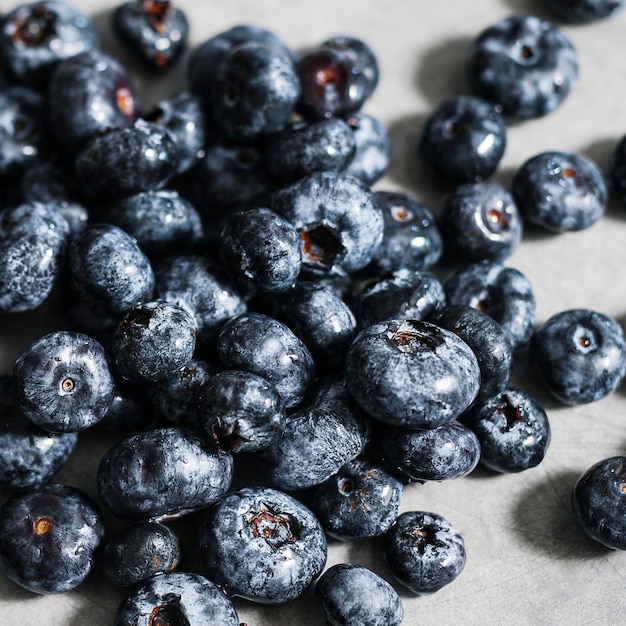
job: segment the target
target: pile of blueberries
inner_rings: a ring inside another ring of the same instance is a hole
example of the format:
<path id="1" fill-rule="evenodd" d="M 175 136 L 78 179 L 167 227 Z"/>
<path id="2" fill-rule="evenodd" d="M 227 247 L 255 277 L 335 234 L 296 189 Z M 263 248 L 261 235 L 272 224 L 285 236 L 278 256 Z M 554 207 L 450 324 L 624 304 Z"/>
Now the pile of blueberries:
<path id="1" fill-rule="evenodd" d="M 142 105 L 133 77 L 119 61 L 101 50 L 91 19 L 60 0 L 20 5 L 0 17 L 0 57 L 7 84 L 0 92 L 0 312 L 11 316 L 57 303 L 67 326 L 38 338 L 15 360 L 12 374 L 0 377 L 0 486 L 12 492 L 0 509 L 0 568 L 12 581 L 36 593 L 60 593 L 77 587 L 95 567 L 127 592 L 114 624 L 240 625 L 231 597 L 275 605 L 297 598 L 312 585 L 329 625 L 394 626 L 404 619 L 400 595 L 388 581 L 356 562 L 326 567 L 328 537 L 346 542 L 378 537 L 395 584 L 418 595 L 436 592 L 460 575 L 467 559 L 464 541 L 447 519 L 431 511 L 399 511 L 405 484 L 465 477 L 479 464 L 495 472 L 520 473 L 541 463 L 550 444 L 550 423 L 535 396 L 510 384 L 515 355 L 526 348 L 538 377 L 557 399 L 568 406 L 596 401 L 613 392 L 626 377 L 626 338 L 617 321 L 588 308 L 563 311 L 535 329 L 535 298 L 528 278 L 505 263 L 522 239 L 525 220 L 553 232 L 588 229 L 605 214 L 610 187 L 626 205 L 626 137 L 615 146 L 608 185 L 601 168 L 582 153 L 539 153 L 518 168 L 509 191 L 491 179 L 506 149 L 507 123 L 546 116 L 560 105 L 577 83 L 578 59 L 574 46 L 554 23 L 531 15 L 514 15 L 483 30 L 469 47 L 466 71 L 470 93 L 445 100 L 425 121 L 416 154 L 424 167 L 448 186 L 440 216 L 408 193 L 373 189 L 389 167 L 392 149 L 386 127 L 362 109 L 378 84 L 377 56 L 365 41 L 339 34 L 298 55 L 273 32 L 243 24 L 215 34 L 193 50 L 186 68 L 186 87 L 148 109 Z M 175 67 L 188 40 L 187 16 L 167 0 L 133 0 L 116 7 L 111 26 L 120 41 L 156 73 Z M 601 461 L 582 476 L 571 494 L 574 515 L 588 535 L 612 548 L 626 549 L 626 457 Z M 86 429 L 105 429 L 117 439 L 97 465 L 98 503 L 80 490 L 53 481 Z M 624 3 L 616 0 L 545 0 L 557 20 L 584 23 L 610 17 Z M 182 517 L 196 520 L 203 572 L 186 571 L 181 539 L 168 522 Z M 119 532 L 106 529 L 101 506 L 125 526 Z M 234 488 L 240 467 L 257 481 Z M 456 268 L 443 276 L 442 259 Z"/>

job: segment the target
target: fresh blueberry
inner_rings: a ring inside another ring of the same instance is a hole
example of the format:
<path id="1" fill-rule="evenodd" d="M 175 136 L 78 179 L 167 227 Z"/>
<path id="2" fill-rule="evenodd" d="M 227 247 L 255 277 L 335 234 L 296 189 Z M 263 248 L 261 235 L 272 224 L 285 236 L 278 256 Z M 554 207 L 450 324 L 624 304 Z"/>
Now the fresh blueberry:
<path id="1" fill-rule="evenodd" d="M 120 440 L 104 454 L 99 464 L 97 475 L 97 485 L 100 499 L 113 514 L 123 519 L 142 520 L 184 515 L 209 506 L 223 497 L 231 485 L 233 465 L 232 456 L 219 451 L 213 443 L 198 430 L 171 426 L 147 430 Z"/>
<path id="2" fill-rule="evenodd" d="M 521 214 L 511 193 L 499 184 L 491 181 L 484 181 L 476 183 L 465 183 L 448 192 L 444 200 L 440 218 L 445 250 L 469 262 L 487 259 L 501 262 L 511 256 L 521 241 L 523 233 L 523 224 Z"/>
<path id="3" fill-rule="evenodd" d="M 485 466 L 495 471 L 505 473 L 517 473 L 536 466 L 544 459 L 551 440 L 551 429 L 547 414 L 535 397 L 522 390 L 509 388 L 501 393 L 473 406 L 462 418 L 463 423 L 475 433 L 480 443 L 480 462 Z"/>
<path id="4" fill-rule="evenodd" d="M 541 153 L 525 161 L 516 172 L 512 184 L 512 192 L 521 214 L 529 221 L 553 232 L 572 231 L 579 231 L 590 227 L 605 214 L 608 198 L 608 192 L 603 173 L 595 162 L 581 154 L 551 151 Z"/>
<path id="5" fill-rule="evenodd" d="M 626 207 L 626 135 L 623 135 L 615 144 L 611 153 L 609 163 L 609 175 L 612 186 L 612 190 L 621 206 Z"/>
<path id="6" fill-rule="evenodd" d="M 311 506 L 327 534 L 342 541 L 354 541 L 383 535 L 394 523 L 399 513 L 403 487 L 402 482 L 381 463 L 363 456 L 359 456 L 343 466 L 334 474 L 313 489 L 311 496 Z"/>
<path id="7" fill-rule="evenodd" d="M 362 626 L 399 626 L 404 619 L 404 609 L 399 595 L 388 582 L 364 566 L 352 563 L 339 563 L 326 570 L 315 585 L 315 596 L 323 610 L 328 626 L 348 626 L 358 624 Z"/>
<path id="8" fill-rule="evenodd" d="M 51 432 L 73 432 L 85 429 L 97 423 L 103 418 L 113 399 L 114 391 L 114 382 L 104 349 L 98 341 L 84 334 L 68 331 L 57 331 L 45 335 L 36 340 L 16 359 L 13 370 L 13 381 L 17 404 L 27 417 L 39 426 Z"/>
<path id="9" fill-rule="evenodd" d="M 626 340 L 623 329 L 614 319 L 604 314 L 588 309 L 572 309 L 557 313 L 548 319 L 533 335 L 530 345 L 531 362 L 539 378 L 553 395 L 563 403 L 573 405 L 594 402 L 611 394 L 622 382 L 626 374 Z"/>
<path id="10" fill-rule="evenodd" d="M 200 625 L 241 626 L 236 611 L 231 601 L 223 591 L 209 579 L 197 573 L 174 572 L 163 574 L 136 586 L 120 604 L 115 616 L 114 626 L 126 626 L 130 624 L 138 624 L 182 626 Z"/>
<path id="11" fill-rule="evenodd" d="M 55 483 L 46 483 L 17 492 L 5 502 L 0 510 L 0 567 L 9 579 L 24 588 L 36 593 L 47 594 L 61 593 L 75 588 L 80 585 L 93 568 L 96 553 L 104 536 L 104 526 L 101 513 L 94 502 L 79 489 Z"/>
<path id="12" fill-rule="evenodd" d="M 626 457 L 620 456 L 614 456 L 597 462 L 583 472 L 577 480 L 572 489 L 571 496 L 571 505 L 574 518 L 583 531 L 592 539 L 611 549 L 620 550 L 626 550 Z"/>
<path id="13" fill-rule="evenodd" d="M 418 145 L 418 156 L 427 169 L 444 181 L 454 184 L 479 181 L 490 177 L 496 170 L 505 152 L 507 141 L 506 125 L 498 106 L 477 97 L 463 95 L 450 98 L 441 103 L 429 116 L 424 123 Z"/>
<path id="14" fill-rule="evenodd" d="M 406 511 L 399 516 L 384 538 L 383 555 L 396 581 L 416 594 L 423 595 L 438 591 L 456 579 L 464 569 L 466 561 L 466 553 L 464 540 L 444 517 L 438 514 L 424 511 Z"/>
<path id="15" fill-rule="evenodd" d="M 558 19 L 569 24 L 586 24 L 609 18 L 625 6 L 624 0 L 545 0 L 545 7 Z"/>
<path id="16" fill-rule="evenodd" d="M 327 559 L 327 541 L 319 522 L 307 507 L 291 496 L 275 489 L 260 487 L 246 487 L 225 496 L 206 512 L 200 528 L 200 552 L 205 569 L 216 583 L 224 587 L 229 594 L 267 604 L 283 603 L 301 596 L 323 569 Z"/>
<path id="17" fill-rule="evenodd" d="M 358 334 L 348 352 L 346 363 L 346 384 L 358 403 L 371 417 L 388 424 L 413 428 L 433 428 L 457 418 L 471 403 L 479 391 L 480 373 L 476 357 L 470 347 L 455 334 L 428 322 L 415 320 L 387 320 L 368 327 Z"/>
<path id="18" fill-rule="evenodd" d="M 536 302 L 532 286 L 525 274 L 514 268 L 487 259 L 472 263 L 457 270 L 444 281 L 444 289 L 448 305 L 469 305 L 491 316 L 504 330 L 514 351 L 528 343 L 534 330 Z"/>
<path id="19" fill-rule="evenodd" d="M 475 94 L 500 106 L 505 116 L 522 119 L 536 118 L 547 115 L 559 106 L 577 83 L 578 75 L 578 56 L 575 47 L 562 31 L 549 21 L 532 15 L 514 15 L 505 18 L 483 30 L 473 41 L 467 58 L 467 76 L 471 89 Z"/>

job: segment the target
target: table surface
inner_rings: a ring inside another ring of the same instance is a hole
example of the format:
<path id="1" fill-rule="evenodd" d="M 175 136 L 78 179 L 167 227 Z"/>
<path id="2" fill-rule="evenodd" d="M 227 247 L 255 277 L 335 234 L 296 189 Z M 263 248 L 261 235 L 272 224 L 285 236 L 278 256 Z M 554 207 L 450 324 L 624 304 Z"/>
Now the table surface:
<path id="1" fill-rule="evenodd" d="M 457 580 L 432 596 L 416 597 L 402 592 L 406 625 L 611 624 L 622 622 L 626 607 L 623 580 L 626 554 L 606 550 L 588 540 L 570 518 L 569 495 L 576 478 L 596 460 L 626 452 L 626 386 L 597 403 L 568 408 L 551 399 L 534 379 L 523 352 L 518 357 L 512 383 L 532 393 L 543 403 L 552 424 L 552 441 L 546 457 L 538 467 L 516 475 L 497 475 L 480 468 L 464 479 L 405 487 L 401 510 L 430 510 L 445 516 L 465 538 L 468 565 Z M 439 212 L 443 190 L 426 177 L 414 155 L 424 117 L 444 98 L 467 91 L 462 69 L 469 42 L 485 27 L 513 13 L 533 13 L 548 18 L 541 2 L 528 0 L 450 0 L 443 5 L 417 0 L 343 2 L 290 0 L 233 0 L 217 3 L 178 0 L 191 22 L 190 48 L 233 25 L 247 23 L 271 29 L 299 52 L 335 34 L 353 35 L 367 41 L 378 56 L 381 74 L 378 88 L 363 109 L 387 124 L 393 144 L 393 159 L 388 173 L 374 189 L 406 190 Z M 584 152 L 606 170 L 611 149 L 626 131 L 626 57 L 623 46 L 626 29 L 626 11 L 606 21 L 563 29 L 579 51 L 580 82 L 558 110 L 546 117 L 509 126 L 507 149 L 495 179 L 508 187 L 514 172 L 527 158 L 548 149 Z M 555 235 L 528 228 L 522 243 L 506 263 L 524 273 L 532 283 L 537 302 L 536 325 L 562 310 L 583 306 L 610 315 L 623 325 L 626 321 L 625 270 L 626 212 L 613 201 L 602 219 L 587 231 Z M 109 624 L 125 591 L 108 585 L 97 572 L 75 591 L 57 596 L 36 596 L 17 587 L 0 574 L 0 614 L 4 623 L 19 626 Z M 155 80 L 140 72 L 132 58 L 118 47 L 110 30 L 112 3 L 101 0 L 75 0 L 74 6 L 92 16 L 101 34 L 102 47 L 136 70 L 144 101 L 149 104 L 185 86 L 184 61 L 168 74 Z M 60 320 L 44 308 L 19 316 L 0 315 L 0 374 L 10 373 L 13 360 L 37 337 L 60 326 Z M 310 589 L 301 599 L 273 608 L 235 600 L 240 619 L 250 626 L 323 625 L 323 618 Z M 93 496 L 97 462 L 110 443 L 97 434 L 85 432 L 73 456 L 55 479 L 82 488 Z M 367 565 L 391 581 L 391 574 L 382 561 L 379 541 L 345 543 L 330 541 L 328 565 L 348 560 Z M 15 4 L 4 1 L 5 12 Z"/>

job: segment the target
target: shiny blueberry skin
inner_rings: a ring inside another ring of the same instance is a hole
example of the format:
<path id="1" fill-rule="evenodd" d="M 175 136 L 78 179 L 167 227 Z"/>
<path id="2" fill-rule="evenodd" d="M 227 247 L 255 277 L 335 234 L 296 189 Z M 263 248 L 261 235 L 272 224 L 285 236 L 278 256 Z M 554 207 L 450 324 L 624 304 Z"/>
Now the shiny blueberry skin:
<path id="1" fill-rule="evenodd" d="M 437 106 L 424 123 L 418 145 L 418 156 L 427 169 L 441 179 L 449 183 L 456 184 L 481 180 L 488 178 L 495 172 L 506 149 L 507 138 L 506 125 L 498 107 L 478 97 L 461 95 L 450 98 Z"/>
<path id="2" fill-rule="evenodd" d="M 552 151 L 539 154 L 524 162 L 516 172 L 512 184 L 512 192 L 521 213 L 527 220 L 552 232 L 577 231 L 589 228 L 605 214 L 608 198 L 608 192 L 604 174 L 596 163 L 582 154 Z"/>
<path id="3" fill-rule="evenodd" d="M 616 198 L 622 207 L 626 207 L 626 135 L 623 135 L 615 144 L 611 153 L 608 172 L 612 186 L 611 192 L 615 194 Z"/>
<path id="4" fill-rule="evenodd" d="M 387 424 L 412 428 L 433 428 L 457 418 L 471 403 L 479 391 L 480 373 L 476 357 L 470 347 L 453 333 L 428 322 L 415 320 L 387 320 L 368 327 L 358 334 L 348 352 L 346 363 L 346 382 L 351 393 L 362 408 L 372 417 Z"/>
<path id="5" fill-rule="evenodd" d="M 85 429 L 97 423 L 103 418 L 113 399 L 114 391 L 114 381 L 104 349 L 98 341 L 82 333 L 67 331 L 56 331 L 38 338 L 16 359 L 13 370 L 13 383 L 18 406 L 35 424 L 51 432 L 73 432 Z"/>
<path id="6" fill-rule="evenodd" d="M 323 569 L 327 559 L 327 541 L 319 522 L 307 507 L 291 496 L 275 489 L 251 486 L 228 494 L 206 512 L 200 528 L 200 550 L 204 567 L 216 583 L 223 586 L 230 595 L 240 596 L 252 601 L 269 604 L 283 603 L 301 596 Z"/>
<path id="7" fill-rule="evenodd" d="M 436 324 L 453 332 L 466 342 L 475 353 L 481 374 L 481 382 L 477 400 L 483 400 L 505 390 L 511 377 L 513 364 L 513 352 L 507 335 L 500 324 L 487 314 L 469 305 L 446 306 L 433 320 Z"/>
<path id="8" fill-rule="evenodd" d="M 577 24 L 586 24 L 609 18 L 625 6 L 624 0 L 545 0 L 545 6 L 556 18 L 566 23 Z"/>
<path id="9" fill-rule="evenodd" d="M 506 473 L 514 473 L 521 472 L 538 465 L 544 458 L 551 440 L 551 429 L 547 414 L 535 397 L 522 390 L 509 388 L 503 392 L 475 405 L 462 417 L 462 421 L 475 433 L 480 443 L 481 454 L 480 459 L 481 464 L 497 472 Z"/>
<path id="10" fill-rule="evenodd" d="M 516 269 L 488 259 L 472 263 L 456 271 L 444 281 L 444 289 L 448 305 L 469 305 L 491 316 L 504 330 L 514 351 L 528 343 L 533 334 L 536 304 L 534 293 L 529 280 L 523 273 Z"/>
<path id="11" fill-rule="evenodd" d="M 404 611 L 400 596 L 388 582 L 364 566 L 352 563 L 340 563 L 329 568 L 322 575 L 315 586 L 315 596 L 322 607 L 328 626 L 346 626 L 357 624 L 364 626 L 399 626 L 404 618 Z"/>
<path id="12" fill-rule="evenodd" d="M 199 395 L 197 410 L 199 423 L 221 449 L 234 453 L 259 451 L 275 443 L 285 428 L 286 416 L 285 407 L 281 397 L 275 387 L 268 380 L 249 372 L 234 370 L 226 370 L 217 373 L 206 382 Z"/>
<path id="13" fill-rule="evenodd" d="M 399 270 L 390 276 L 374 279 L 365 284 L 361 290 L 356 293 L 351 304 L 356 318 L 361 329 L 384 320 L 393 319 L 428 320 L 442 310 L 445 305 L 445 296 L 442 283 L 435 275 L 421 271 Z"/>
<path id="14" fill-rule="evenodd" d="M 9 74 L 15 81 L 41 90 L 45 90 L 52 72 L 59 62 L 98 47 L 98 36 L 96 28 L 88 16 L 78 11 L 66 2 L 49 0 L 34 2 L 25 2 L 18 5 L 4 16 L 0 28 L 0 56 Z"/>
<path id="15" fill-rule="evenodd" d="M 359 456 L 345 464 L 334 474 L 313 489 L 311 496 L 312 508 L 327 534 L 342 541 L 352 541 L 380 536 L 390 528 L 399 514 L 403 487 L 402 482 L 381 463 L 363 456 Z"/>
<path id="16" fill-rule="evenodd" d="M 224 324 L 217 338 L 217 352 L 222 368 L 248 371 L 263 377 L 273 384 L 280 394 L 287 408 L 293 408 L 302 401 L 314 381 L 315 371 L 314 361 L 308 349 L 289 327 L 272 317 L 259 313 L 245 313 L 233 318 Z"/>
<path id="17" fill-rule="evenodd" d="M 626 339 L 623 330 L 617 321 L 602 313 L 587 309 L 574 309 L 559 312 L 548 319 L 533 335 L 530 345 L 531 362 L 539 378 L 551 393 L 564 404 L 573 405 L 595 402 L 611 394 L 622 382 L 626 374 Z"/>
<path id="18" fill-rule="evenodd" d="M 30 591 L 43 594 L 57 594 L 76 588 L 86 577 L 93 568 L 96 552 L 104 536 L 104 526 L 101 514 L 95 503 L 79 489 L 55 483 L 48 483 L 17 492 L 5 502 L 0 511 L 0 567 L 10 580 Z"/>
<path id="19" fill-rule="evenodd" d="M 132 0 L 118 5 L 112 14 L 112 26 L 114 34 L 150 68 L 164 70 L 170 68 L 182 53 L 186 45 L 189 32 L 189 26 L 185 12 L 174 3 L 167 0 Z"/>
<path id="20" fill-rule="evenodd" d="M 482 31 L 473 42 L 467 58 L 467 76 L 471 89 L 475 94 L 500 106 L 505 116 L 522 119 L 536 118 L 547 115 L 559 106 L 577 83 L 578 73 L 577 50 L 560 29 L 548 21 L 532 15 L 514 15 L 505 18 Z"/>
<path id="21" fill-rule="evenodd" d="M 372 259 L 373 266 L 384 271 L 391 272 L 402 269 L 413 270 L 429 269 L 439 261 L 443 252 L 443 241 L 439 226 L 432 210 L 416 198 L 403 192 L 387 191 L 374 191 L 374 200 L 381 210 L 384 223 L 383 239 Z"/>
<path id="22" fill-rule="evenodd" d="M 219 500 L 229 489 L 232 478 L 233 463 L 231 455 L 219 452 L 213 443 L 199 430 L 171 426 L 148 430 L 122 439 L 104 454 L 98 467 L 97 482 L 99 496 L 107 508 L 115 515 L 123 519 L 143 520 L 182 515 L 207 507 Z"/>
<path id="23" fill-rule="evenodd" d="M 161 523 L 153 521 L 145 521 L 132 524 L 116 534 L 105 539 L 102 551 L 102 561 L 105 574 L 112 581 L 121 586 L 129 587 L 148 580 L 153 577 L 173 571 L 179 566 L 181 559 L 181 543 L 177 535 L 167 526 Z"/>
<path id="24" fill-rule="evenodd" d="M 130 624 L 167 624 L 185 626 L 198 624 L 228 626 L 241 626 L 236 611 L 230 599 L 219 587 L 206 577 L 196 573 L 174 572 L 163 574 L 146 581 L 132 589 L 119 606 L 114 621 L 114 626 L 126 626 Z"/>
<path id="25" fill-rule="evenodd" d="M 110 351 L 111 357 L 117 371 L 124 379 L 142 383 L 154 382 L 174 376 L 179 370 L 190 362 L 194 354 L 196 343 L 196 331 L 194 318 L 187 310 L 171 302 L 159 301 L 152 301 L 131 308 L 116 328 L 111 339 Z"/>
<path id="26" fill-rule="evenodd" d="M 319 384 L 305 404 L 290 416 L 281 435 L 271 446 L 260 452 L 257 458 L 258 466 L 274 487 L 288 491 L 307 489 L 323 482 L 348 462 L 362 453 L 369 440 L 369 421 L 350 395 L 343 381 L 326 381 Z"/>
<path id="27" fill-rule="evenodd" d="M 577 480 L 572 489 L 571 496 L 571 506 L 574 518 L 583 531 L 592 539 L 611 549 L 620 550 L 626 550 L 626 487 L 625 483 L 626 475 L 626 456 L 614 456 L 597 462 L 583 472 Z"/>
<path id="28" fill-rule="evenodd" d="M 481 450 L 477 436 L 467 427 L 453 419 L 453 421 L 433 429 L 419 429 L 413 430 L 394 428 L 383 431 L 380 442 L 386 464 L 396 470 L 411 481 L 439 481 L 457 478 L 470 474 L 479 462 Z"/>
<path id="29" fill-rule="evenodd" d="M 445 250 L 453 255 L 470 262 L 486 259 L 501 262 L 510 257 L 521 241 L 523 233 L 523 223 L 521 214 L 511 193 L 499 184 L 491 181 L 482 181 L 477 183 L 468 183 L 460 185 L 448 192 L 444 199 L 440 218 Z"/>
<path id="30" fill-rule="evenodd" d="M 116 59 L 98 50 L 93 50 L 64 61 L 58 65 L 51 79 L 47 93 L 50 127 L 56 135 L 60 146 L 65 148 L 71 153 L 102 133 L 113 128 L 122 128 L 131 126 L 137 117 L 140 107 L 140 103 L 137 88 L 129 71 Z"/>
<path id="31" fill-rule="evenodd" d="M 366 266 L 380 244 L 383 234 L 383 216 L 373 198 L 373 194 L 366 185 L 354 177 L 340 173 L 322 172 L 304 178 L 275 192 L 270 203 L 270 208 L 289 220 L 296 228 L 300 234 L 303 270 L 317 276 L 352 273 Z"/>
<path id="32" fill-rule="evenodd" d="M 465 568 L 466 553 L 464 540 L 444 517 L 438 514 L 424 511 L 408 511 L 401 514 L 384 538 L 383 555 L 396 581 L 418 595 L 434 593 L 455 580 Z"/>

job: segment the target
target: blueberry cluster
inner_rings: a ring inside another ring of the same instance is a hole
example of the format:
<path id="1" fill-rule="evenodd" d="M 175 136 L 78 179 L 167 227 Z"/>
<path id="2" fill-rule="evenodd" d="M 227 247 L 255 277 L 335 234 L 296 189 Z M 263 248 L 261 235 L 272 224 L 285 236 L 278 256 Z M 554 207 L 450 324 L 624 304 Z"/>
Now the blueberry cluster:
<path id="1" fill-rule="evenodd" d="M 515 356 L 527 350 L 538 380 L 561 404 L 593 403 L 616 390 L 626 376 L 626 337 L 616 320 L 591 309 L 564 310 L 536 329 L 534 289 L 523 272 L 506 265 L 528 222 L 554 233 L 589 229 L 605 212 L 610 188 L 601 169 L 584 154 L 545 151 L 519 166 L 509 190 L 492 179 L 506 149 L 507 124 L 547 115 L 557 108 L 576 84 L 579 62 L 573 45 L 553 23 L 528 15 L 510 17 L 484 30 L 470 46 L 466 69 L 471 93 L 446 100 L 425 120 L 416 152 L 423 167 L 447 186 L 440 216 L 409 193 L 376 188 L 391 162 L 391 138 L 379 120 L 363 111 L 380 78 L 376 54 L 365 41 L 344 34 L 297 54 L 273 31 L 242 24 L 215 34 L 192 50 L 186 69 L 186 87 L 149 108 L 141 102 L 135 79 L 122 63 L 100 49 L 93 21 L 59 0 L 42 0 L 8 11 L 0 20 L 0 54 L 8 84 L 0 93 L 0 312 L 11 316 L 58 304 L 67 327 L 39 337 L 16 358 L 11 375 L 0 378 L 0 485 L 13 491 L 0 510 L 0 568 L 14 582 L 38 594 L 72 590 L 97 568 L 126 593 L 114 624 L 239 624 L 232 597 L 272 605 L 297 599 L 312 585 L 328 624 L 396 625 L 404 618 L 400 595 L 391 583 L 356 562 L 326 568 L 329 538 L 345 542 L 377 538 L 395 586 L 417 595 L 437 592 L 461 575 L 467 559 L 465 541 L 448 520 L 434 511 L 402 511 L 402 493 L 410 484 L 458 479 L 481 467 L 494 474 L 528 471 L 543 461 L 552 438 L 548 416 L 532 391 L 512 386 Z M 148 66 L 163 72 L 177 62 L 189 36 L 186 15 L 167 0 L 133 0 L 113 11 L 112 31 Z M 612 548 L 625 548 L 626 462 L 619 457 L 593 467 L 572 490 L 574 515 L 589 535 Z M 115 442 L 98 461 L 96 499 L 53 480 L 85 430 L 114 433 Z M 626 142 L 616 144 L 609 176 L 621 200 L 626 196 Z M 572 22 L 606 18 L 618 3 L 572 3 Z M 191 549 L 201 560 L 201 571 L 191 571 L 175 522 L 183 520 L 196 529 Z M 107 529 L 108 515 L 122 528 Z"/>

